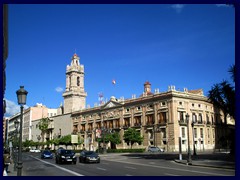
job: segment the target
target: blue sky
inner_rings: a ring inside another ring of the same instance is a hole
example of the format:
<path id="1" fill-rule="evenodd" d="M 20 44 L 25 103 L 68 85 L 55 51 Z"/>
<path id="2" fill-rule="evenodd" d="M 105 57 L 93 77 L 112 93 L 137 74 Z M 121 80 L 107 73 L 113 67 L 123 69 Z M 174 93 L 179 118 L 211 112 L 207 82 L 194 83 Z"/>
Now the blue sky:
<path id="1" fill-rule="evenodd" d="M 80 57 L 80 62 L 85 68 L 85 90 L 88 94 L 87 103 L 92 107 L 99 101 L 98 94 L 103 93 L 105 99 L 109 100 L 112 95 L 119 98 L 123 95 L 125 99 L 131 98 L 132 94 L 140 95 L 143 91 L 143 83 L 148 80 L 152 85 L 152 92 L 156 87 L 162 92 L 167 91 L 169 85 L 175 85 L 176 89 L 183 90 L 183 88 L 194 89 L 202 88 L 206 96 L 213 85 L 220 82 L 224 79 L 231 81 L 228 69 L 235 61 L 235 27 L 234 8 L 230 6 L 213 4 L 203 5 L 158 4 L 152 5 L 129 4 L 125 5 L 95 4 L 49 5 L 27 5 L 21 4 L 17 5 L 11 4 L 9 8 L 9 54 L 6 64 L 6 89 L 5 98 L 7 102 L 7 116 L 20 111 L 17 102 L 16 92 L 22 84 L 28 92 L 27 101 L 27 106 L 33 106 L 37 103 L 42 103 L 50 108 L 57 108 L 63 101 L 62 95 L 66 85 L 65 78 L 66 66 L 70 64 L 72 55 L 76 52 Z M 112 79 L 116 79 L 116 84 L 112 85 Z"/>

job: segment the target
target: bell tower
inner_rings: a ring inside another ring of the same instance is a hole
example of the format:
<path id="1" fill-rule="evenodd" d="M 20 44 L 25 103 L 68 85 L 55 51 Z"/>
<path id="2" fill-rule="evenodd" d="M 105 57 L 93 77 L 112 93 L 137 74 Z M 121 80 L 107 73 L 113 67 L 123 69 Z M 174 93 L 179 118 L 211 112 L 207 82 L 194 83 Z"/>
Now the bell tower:
<path id="1" fill-rule="evenodd" d="M 64 114 L 67 113 L 80 110 L 85 108 L 86 106 L 86 98 L 87 94 L 84 90 L 84 66 L 80 64 L 79 59 L 80 61 L 80 59 L 76 53 L 75 53 L 72 58 L 71 64 L 69 65 L 67 65 L 66 72 L 66 87 L 65 91 L 62 96 L 63 96 L 64 100 Z"/>

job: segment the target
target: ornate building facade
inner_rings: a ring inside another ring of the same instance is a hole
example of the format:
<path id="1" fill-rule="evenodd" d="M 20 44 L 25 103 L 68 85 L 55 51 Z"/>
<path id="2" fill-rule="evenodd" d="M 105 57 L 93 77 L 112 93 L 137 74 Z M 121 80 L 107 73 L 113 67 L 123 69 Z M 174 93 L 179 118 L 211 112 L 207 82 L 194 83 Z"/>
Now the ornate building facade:
<path id="1" fill-rule="evenodd" d="M 137 99 L 134 95 L 132 99 L 116 99 L 115 97 L 111 97 L 110 101 L 100 106 L 96 107 L 72 112 L 73 133 L 78 133 L 84 140 L 84 148 L 89 149 L 98 149 L 98 144 L 96 140 L 96 133 L 104 129 L 110 130 L 107 132 L 119 132 L 122 143 L 116 146 L 119 148 L 131 148 L 124 142 L 123 137 L 124 131 L 131 127 L 140 132 L 144 139 L 142 144 L 134 144 L 134 148 L 145 148 L 151 145 L 157 146 L 163 148 L 167 151 L 172 152 L 178 151 L 180 143 L 183 151 L 187 151 L 187 140 L 189 138 L 192 149 L 194 141 L 195 148 L 199 151 L 210 149 L 214 149 L 218 139 L 219 133 L 216 129 L 216 125 L 223 121 L 221 113 L 208 101 L 208 98 L 203 95 L 202 89 L 196 90 L 187 90 L 185 87 L 184 91 L 177 91 L 173 85 L 169 87 L 168 91 L 164 92 L 155 91 L 153 94 L 151 91 L 151 84 L 147 81 L 144 85 L 144 93 Z M 187 113 L 189 116 L 189 123 L 187 123 L 186 118 Z M 106 147 L 111 148 L 111 144 L 109 142 Z M 187 126 L 189 129 L 189 137 L 187 134 Z"/>

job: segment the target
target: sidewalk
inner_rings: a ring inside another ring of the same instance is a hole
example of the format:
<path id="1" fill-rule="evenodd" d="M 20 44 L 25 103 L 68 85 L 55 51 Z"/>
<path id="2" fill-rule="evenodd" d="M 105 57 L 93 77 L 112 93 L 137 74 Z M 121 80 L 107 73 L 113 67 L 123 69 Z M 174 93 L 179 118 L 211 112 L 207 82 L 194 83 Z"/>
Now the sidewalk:
<path id="1" fill-rule="evenodd" d="M 188 164 L 187 159 L 187 155 L 183 156 L 182 160 L 176 159 L 174 159 L 175 162 L 187 165 L 197 166 L 208 167 L 220 168 L 227 169 L 234 169 L 235 171 L 235 157 L 231 155 L 228 153 L 210 153 L 208 154 L 204 153 L 200 153 L 195 156 L 192 155 L 192 164 Z"/>
<path id="2" fill-rule="evenodd" d="M 8 175 L 9 176 L 17 176 L 17 166 L 15 170 L 14 169 L 14 163 L 11 163 L 8 168 L 8 172 L 9 170 Z M 26 176 L 26 174 L 24 172 L 22 168 L 22 176 Z"/>

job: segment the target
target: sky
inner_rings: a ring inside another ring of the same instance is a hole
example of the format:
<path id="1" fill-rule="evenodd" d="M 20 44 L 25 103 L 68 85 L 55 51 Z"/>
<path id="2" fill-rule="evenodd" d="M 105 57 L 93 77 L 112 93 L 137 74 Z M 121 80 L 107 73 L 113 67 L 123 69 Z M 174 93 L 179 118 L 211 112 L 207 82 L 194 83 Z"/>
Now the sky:
<path id="1" fill-rule="evenodd" d="M 176 89 L 182 91 L 184 87 L 189 90 L 202 88 L 206 97 L 213 85 L 224 80 L 232 81 L 228 71 L 230 66 L 235 63 L 235 26 L 234 7 L 218 4 L 197 5 L 183 4 L 73 4 L 39 4 L 35 5 L 25 4 L 10 4 L 8 21 L 9 53 L 6 63 L 6 87 L 5 96 L 7 107 L 6 118 L 20 111 L 17 101 L 16 91 L 23 85 L 28 92 L 26 108 L 42 103 L 49 108 L 58 108 L 64 101 L 62 95 L 66 86 L 66 66 L 70 64 L 72 55 L 76 52 L 80 58 L 80 64 L 84 65 L 85 71 L 85 78 L 84 83 L 87 94 L 86 104 L 93 108 L 95 103 L 99 103 L 99 93 L 103 94 L 105 101 L 109 100 L 111 96 L 128 99 L 134 94 L 138 97 L 143 93 L 143 84 L 148 80 L 151 84 L 152 93 L 157 87 L 161 93 L 167 91 L 169 85 L 174 85 Z M 111 83 L 114 78 L 116 84 Z"/>

